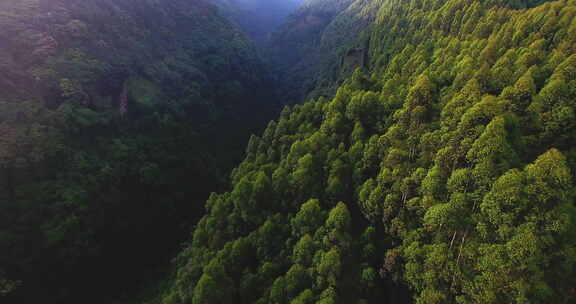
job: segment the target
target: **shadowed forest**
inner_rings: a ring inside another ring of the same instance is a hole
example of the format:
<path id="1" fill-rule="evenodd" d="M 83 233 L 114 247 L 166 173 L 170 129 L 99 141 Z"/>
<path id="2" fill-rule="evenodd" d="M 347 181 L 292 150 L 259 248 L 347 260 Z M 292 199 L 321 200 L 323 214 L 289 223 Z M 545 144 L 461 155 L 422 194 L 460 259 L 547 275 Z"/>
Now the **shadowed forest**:
<path id="1" fill-rule="evenodd" d="M 407 303 L 428 304 L 572 303 L 576 302 L 576 0 L 478 0 L 0 0 L 0 303 L 224 304 L 356 304 Z"/>

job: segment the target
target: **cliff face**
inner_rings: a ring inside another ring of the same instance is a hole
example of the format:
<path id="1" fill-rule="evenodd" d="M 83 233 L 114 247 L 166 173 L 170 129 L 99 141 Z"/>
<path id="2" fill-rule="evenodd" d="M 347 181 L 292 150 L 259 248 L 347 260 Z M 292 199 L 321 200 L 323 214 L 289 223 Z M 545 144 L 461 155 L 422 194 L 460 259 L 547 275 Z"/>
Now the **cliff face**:
<path id="1" fill-rule="evenodd" d="M 378 11 L 378 3 L 371 1 L 345 1 L 311 0 L 305 2 L 296 12 L 289 16 L 287 20 L 272 37 L 269 55 L 276 70 L 276 77 L 281 91 L 287 102 L 299 102 L 309 96 L 331 95 L 340 80 L 349 75 L 353 69 L 341 65 L 346 54 L 353 49 L 362 49 L 366 47 L 362 41 L 360 34 L 374 19 Z"/>

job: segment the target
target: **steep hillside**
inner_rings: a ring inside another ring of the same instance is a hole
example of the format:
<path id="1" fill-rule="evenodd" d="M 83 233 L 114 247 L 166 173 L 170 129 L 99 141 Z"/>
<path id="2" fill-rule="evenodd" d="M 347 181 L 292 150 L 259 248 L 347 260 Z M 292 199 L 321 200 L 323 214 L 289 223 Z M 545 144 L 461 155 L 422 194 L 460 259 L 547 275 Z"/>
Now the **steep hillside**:
<path id="1" fill-rule="evenodd" d="M 269 54 L 278 84 L 286 103 L 294 103 L 303 101 L 313 90 L 318 90 L 312 95 L 332 94 L 333 87 L 342 75 L 349 75 L 342 67 L 341 60 L 348 54 L 355 58 L 351 66 L 356 67 L 364 65 L 363 45 L 356 45 L 358 36 L 374 18 L 378 10 L 379 2 L 362 0 L 308 0 L 294 13 L 289 16 L 287 20 L 272 37 Z"/>
<path id="2" fill-rule="evenodd" d="M 378 8 L 378 14 L 361 39 L 367 39 L 368 74 L 358 69 L 341 86 L 333 99 L 320 98 L 284 110 L 277 122 L 271 122 L 261 137 L 251 137 L 243 163 L 231 173 L 232 190 L 211 196 L 206 205 L 207 213 L 194 229 L 192 240 L 177 258 L 175 276 L 162 295 L 161 303 L 293 303 L 573 303 L 575 299 L 576 269 L 576 210 L 575 206 L 576 134 L 576 0 L 543 1 L 415 0 L 367 1 Z"/>
<path id="3" fill-rule="evenodd" d="M 18 287 L 0 303 L 110 303 L 111 298 L 130 293 L 155 274 L 156 269 L 171 257 L 197 218 L 203 214 L 203 203 L 210 192 L 220 189 L 223 173 L 235 163 L 249 134 L 258 129 L 274 110 L 269 80 L 252 44 L 238 28 L 220 15 L 212 4 L 202 0 L 125 0 L 5 0 L 0 2 L 0 176 L 0 272 L 13 281 L 0 279 L 0 293 Z"/>
<path id="4" fill-rule="evenodd" d="M 23 1 L 3 1 L 0 19 L 3 29 L 0 38 L 2 42 L 1 61 L 3 69 L 1 87 L 7 94 L 3 99 L 19 94 L 19 98 L 40 96 L 49 103 L 61 97 L 63 90 L 61 80 L 68 76 L 74 89 L 89 91 L 90 85 L 108 77 L 106 94 L 120 93 L 124 80 L 129 90 L 146 80 L 153 84 L 170 83 L 172 87 L 162 87 L 158 93 L 172 99 L 186 98 L 190 95 L 200 94 L 202 101 L 193 100 L 197 103 L 214 103 L 219 98 L 214 92 L 230 90 L 236 86 L 254 88 L 265 87 L 264 73 L 251 45 L 229 22 L 216 14 L 216 8 L 202 0 L 193 4 L 171 0 L 162 5 L 149 0 L 136 4 L 130 2 L 116 3 L 104 0 L 93 2 L 27 0 Z M 102 96 L 91 96 L 103 93 L 81 92 L 94 103 Z M 136 77 L 145 78 L 138 81 L 132 82 Z"/>
<path id="5" fill-rule="evenodd" d="M 290 16 L 287 20 L 273 36 L 268 54 L 271 60 L 282 98 L 285 103 L 298 103 L 303 101 L 307 98 L 316 98 L 320 96 L 333 96 L 342 81 L 351 76 L 355 68 L 371 69 L 371 59 L 368 54 L 370 39 L 367 30 L 378 15 L 383 0 L 348 0 L 344 1 L 326 0 L 306 0 L 300 9 Z M 523 1 L 487 1 L 493 4 L 499 3 L 508 7 L 517 9 L 536 6 L 546 1 Z"/>

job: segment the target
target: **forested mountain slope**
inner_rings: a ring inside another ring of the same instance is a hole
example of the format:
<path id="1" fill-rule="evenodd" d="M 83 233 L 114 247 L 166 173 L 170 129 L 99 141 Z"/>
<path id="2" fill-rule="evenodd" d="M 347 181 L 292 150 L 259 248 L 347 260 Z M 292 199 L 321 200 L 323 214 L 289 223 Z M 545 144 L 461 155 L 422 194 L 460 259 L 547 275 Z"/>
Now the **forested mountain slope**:
<path id="1" fill-rule="evenodd" d="M 164 304 L 189 303 L 427 303 L 574 303 L 576 294 L 576 221 L 574 173 L 576 169 L 576 0 L 546 1 L 414 0 L 376 0 L 365 2 L 378 8 L 376 17 L 360 39 L 367 39 L 368 72 L 357 71 L 341 85 L 333 99 L 320 98 L 284 110 L 260 137 L 251 137 L 243 163 L 231 173 L 232 191 L 212 195 L 206 205 L 207 213 L 194 228 L 192 240 L 176 259 L 177 273 L 158 301 Z"/>
<path id="2" fill-rule="evenodd" d="M 4 303 L 110 303 L 112 297 L 131 292 L 150 277 L 173 254 L 191 226 L 203 212 L 203 204 L 210 192 L 220 188 L 222 179 L 221 172 L 232 166 L 239 157 L 246 138 L 272 114 L 274 101 L 264 68 L 252 44 L 239 29 L 221 15 L 213 4 L 202 0 L 124 0 L 2 0 L 0 8 L 0 294 L 17 287 L 12 293 L 0 299 Z"/>
<path id="3" fill-rule="evenodd" d="M 364 35 L 377 16 L 383 0 L 347 0 L 343 1 L 327 0 L 307 0 L 295 13 L 291 14 L 284 24 L 272 36 L 268 53 L 281 93 L 281 97 L 285 103 L 298 103 L 308 98 L 316 98 L 320 96 L 332 97 L 343 80 L 350 77 L 355 68 L 370 69 L 369 44 L 369 35 Z M 508 7 L 517 9 L 535 6 L 546 1 L 491 1 L 491 3 L 500 3 Z"/>
<path id="4" fill-rule="evenodd" d="M 295 12 L 288 17 L 286 21 L 272 37 L 268 54 L 283 98 L 285 103 L 294 103 L 303 101 L 307 96 L 333 95 L 334 87 L 341 78 L 350 75 L 350 70 L 365 65 L 364 45 L 357 38 L 361 33 L 375 18 L 381 1 L 361 0 L 308 0 Z M 342 60 L 346 57 L 352 58 L 345 65 Z"/>

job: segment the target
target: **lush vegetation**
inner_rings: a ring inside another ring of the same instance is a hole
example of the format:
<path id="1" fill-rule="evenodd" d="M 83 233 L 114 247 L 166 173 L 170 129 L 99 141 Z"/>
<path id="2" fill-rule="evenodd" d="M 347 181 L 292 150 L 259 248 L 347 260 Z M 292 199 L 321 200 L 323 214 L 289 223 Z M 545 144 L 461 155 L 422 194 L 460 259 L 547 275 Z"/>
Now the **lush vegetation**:
<path id="1" fill-rule="evenodd" d="M 307 0 L 298 10 L 288 17 L 286 21 L 272 36 L 267 54 L 272 64 L 270 69 L 275 71 L 275 77 L 284 102 L 289 104 L 298 103 L 308 98 L 316 98 L 322 96 L 333 96 L 341 82 L 350 76 L 356 67 L 366 68 L 368 63 L 368 47 L 365 37 L 359 39 L 376 18 L 382 1 L 359 0 Z"/>
<path id="2" fill-rule="evenodd" d="M 444 303 L 574 303 L 576 293 L 576 0 L 307 0 L 272 37 L 265 53 L 282 96 L 273 96 L 273 81 L 245 32 L 265 46 L 262 36 L 277 20 L 249 19 L 247 11 L 265 6 L 286 14 L 288 8 L 274 1 L 198 0 L 5 0 L 0 3 L 0 283 L 0 301 L 11 303 L 293 304 Z M 258 136 L 247 137 L 271 116 L 278 101 L 297 101 L 308 95 L 314 99 L 288 107 Z M 244 160 L 226 177 L 246 144 Z M 162 266 L 175 255 L 171 272 Z"/>
<path id="3" fill-rule="evenodd" d="M 0 303 L 107 303 L 125 293 L 129 296 L 150 279 L 159 276 L 155 273 L 175 254 L 193 224 L 203 213 L 203 205 L 210 192 L 221 189 L 223 172 L 227 172 L 240 157 L 249 134 L 265 123 L 273 111 L 273 99 L 264 68 L 251 42 L 210 4 L 204 1 L 102 0 L 77 1 L 67 0 L 5 0 L 0 3 L 0 179 L 0 282 L 0 294 L 10 292 Z"/>
<path id="4" fill-rule="evenodd" d="M 207 215 L 198 222 L 187 248 L 177 257 L 175 274 L 157 301 L 164 304 L 191 303 L 379 303 L 383 302 L 446 303 L 571 303 L 575 300 L 576 266 L 576 218 L 574 173 L 576 169 L 576 116 L 576 0 L 547 1 L 411 0 L 363 1 L 379 10 L 375 19 L 358 38 L 357 45 L 365 45 L 368 59 L 363 71 L 359 68 L 340 87 L 333 98 L 321 98 L 285 109 L 278 120 L 270 123 L 262 136 L 250 138 L 244 162 L 231 173 L 231 191 L 211 195 L 206 205 Z"/>

